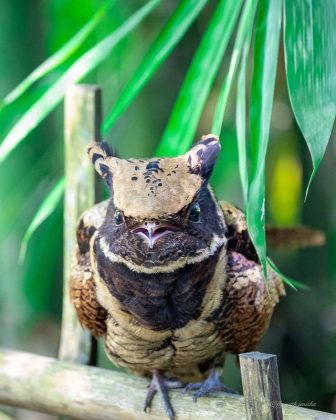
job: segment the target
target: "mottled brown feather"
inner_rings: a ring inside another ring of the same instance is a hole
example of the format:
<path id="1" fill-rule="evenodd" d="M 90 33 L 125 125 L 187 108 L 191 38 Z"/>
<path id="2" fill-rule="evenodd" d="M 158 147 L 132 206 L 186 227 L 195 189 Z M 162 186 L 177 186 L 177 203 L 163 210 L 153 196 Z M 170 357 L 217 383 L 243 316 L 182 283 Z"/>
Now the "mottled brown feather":
<path id="1" fill-rule="evenodd" d="M 106 320 L 107 312 L 98 302 L 96 296 L 96 290 L 90 258 L 90 241 L 95 231 L 101 224 L 105 215 L 107 202 L 103 202 L 84 213 L 80 218 L 77 229 L 77 245 L 73 259 L 72 267 L 70 275 L 70 297 L 76 311 L 78 319 L 83 326 L 89 329 L 92 335 L 96 337 L 102 336 L 106 334 Z"/>
<path id="2" fill-rule="evenodd" d="M 221 335 L 226 345 L 226 351 L 233 353 L 240 353 L 254 350 L 258 345 L 267 330 L 274 308 L 279 300 L 280 296 L 285 295 L 284 285 L 280 277 L 268 267 L 268 278 L 266 282 L 263 277 L 261 267 L 251 240 L 248 234 L 245 216 L 242 211 L 231 204 L 226 202 L 220 202 L 228 228 L 229 233 L 228 248 L 228 256 L 226 269 L 227 279 L 224 290 L 222 303 L 212 317 L 213 321 L 221 331 Z"/>
<path id="3" fill-rule="evenodd" d="M 90 260 L 88 252 L 82 256 L 77 248 L 75 259 L 71 273 L 70 282 L 70 294 L 71 300 L 74 305 L 78 318 L 81 324 L 90 330 L 91 334 L 96 337 L 105 335 L 106 331 L 106 311 L 98 303 L 96 297 L 96 290 L 93 278 L 93 274 L 90 268 Z"/>
<path id="4" fill-rule="evenodd" d="M 228 255 L 227 268 L 227 279 L 224 290 L 222 304 L 212 316 L 211 319 L 220 331 L 222 339 L 225 343 L 226 351 L 232 353 L 240 353 L 255 350 L 267 330 L 275 306 L 278 302 L 280 297 L 285 294 L 284 285 L 280 278 L 275 273 L 270 272 L 267 282 L 264 281 L 261 268 L 259 264 L 234 251 L 230 251 Z"/>

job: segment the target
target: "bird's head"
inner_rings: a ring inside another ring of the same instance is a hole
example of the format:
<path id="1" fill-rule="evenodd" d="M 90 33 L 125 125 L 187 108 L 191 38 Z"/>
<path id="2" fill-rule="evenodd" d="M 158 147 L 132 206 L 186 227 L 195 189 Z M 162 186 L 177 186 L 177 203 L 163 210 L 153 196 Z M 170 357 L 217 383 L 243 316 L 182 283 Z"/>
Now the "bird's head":
<path id="1" fill-rule="evenodd" d="M 225 227 L 221 212 L 208 186 L 208 181 L 220 150 L 220 144 L 218 138 L 212 135 L 206 135 L 185 154 L 174 158 L 122 159 L 115 157 L 106 143 L 95 143 L 89 147 L 89 154 L 97 171 L 105 180 L 111 192 L 111 198 L 104 223 L 99 230 L 101 245 L 109 256 L 117 262 L 123 262 L 134 270 L 141 266 L 145 270 L 172 271 L 196 260 L 200 261 L 215 252 L 223 244 Z"/>

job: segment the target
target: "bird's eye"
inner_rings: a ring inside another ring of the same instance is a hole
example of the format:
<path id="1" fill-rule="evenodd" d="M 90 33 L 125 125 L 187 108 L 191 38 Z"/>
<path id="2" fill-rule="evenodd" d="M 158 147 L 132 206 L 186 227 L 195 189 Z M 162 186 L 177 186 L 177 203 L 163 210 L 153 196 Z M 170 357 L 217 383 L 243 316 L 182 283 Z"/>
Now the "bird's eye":
<path id="1" fill-rule="evenodd" d="M 189 220 L 196 223 L 200 221 L 201 209 L 199 203 L 195 203 L 192 207 L 189 213 Z"/>
<path id="2" fill-rule="evenodd" d="M 123 222 L 123 217 L 121 212 L 117 210 L 116 210 L 114 214 L 114 217 L 116 225 L 121 225 Z"/>

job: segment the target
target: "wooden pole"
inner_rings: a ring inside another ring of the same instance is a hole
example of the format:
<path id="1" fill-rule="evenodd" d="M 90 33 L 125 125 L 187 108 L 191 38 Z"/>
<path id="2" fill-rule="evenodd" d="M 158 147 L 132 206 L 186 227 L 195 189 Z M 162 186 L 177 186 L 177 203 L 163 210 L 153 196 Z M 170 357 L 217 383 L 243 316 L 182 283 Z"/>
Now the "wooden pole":
<path id="1" fill-rule="evenodd" d="M 245 397 L 246 416 L 248 420 L 282 420 L 283 418 L 278 374 L 277 359 L 275 355 L 266 354 L 257 352 L 244 353 L 239 355 L 241 373 L 244 397 Z"/>
<path id="2" fill-rule="evenodd" d="M 64 213 L 64 273 L 63 312 L 59 358 L 63 360 L 85 363 L 89 362 L 91 347 L 91 335 L 81 327 L 69 298 L 69 274 L 76 241 L 76 227 L 78 219 L 82 212 L 94 204 L 95 200 L 95 179 L 93 166 L 87 156 L 87 147 L 91 142 L 100 140 L 101 106 L 101 91 L 99 87 L 90 85 L 75 85 L 68 89 L 65 98 L 65 186 Z"/>
<path id="3" fill-rule="evenodd" d="M 149 381 L 145 379 L 126 374 L 121 372 L 86 366 L 28 353 L 0 349 L 0 404 L 4 404 L 58 415 L 64 415 L 79 419 L 128 420 L 132 419 L 143 420 L 161 420 L 166 418 L 161 399 L 157 395 L 154 399 L 150 414 L 143 412 L 143 406 Z M 241 420 L 245 419 L 245 409 L 244 398 L 240 396 L 220 393 L 198 399 L 197 404 L 193 403 L 191 394 L 179 390 L 169 391 L 172 403 L 178 420 L 196 419 L 201 420 L 218 419 Z M 307 420 L 336 420 L 336 415 L 330 414 L 295 406 L 283 405 L 284 419 Z"/>

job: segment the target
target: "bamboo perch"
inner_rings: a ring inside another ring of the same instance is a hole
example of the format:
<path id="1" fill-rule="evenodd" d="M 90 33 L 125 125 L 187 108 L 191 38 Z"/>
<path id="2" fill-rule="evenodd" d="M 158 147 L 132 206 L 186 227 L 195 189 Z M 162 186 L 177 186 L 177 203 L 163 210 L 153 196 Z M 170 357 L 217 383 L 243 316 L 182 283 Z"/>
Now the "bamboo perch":
<path id="1" fill-rule="evenodd" d="M 79 216 L 95 203 L 95 179 L 93 167 L 87 156 L 87 147 L 91 142 L 100 140 L 99 132 L 101 117 L 101 91 L 99 87 L 90 85 L 75 85 L 68 89 L 65 98 L 65 177 L 64 222 L 64 280 L 63 303 L 63 314 L 59 357 L 63 360 L 88 363 L 91 349 L 91 335 L 81 327 L 69 298 L 69 277 L 71 262 L 76 241 L 76 227 Z"/>
<path id="2" fill-rule="evenodd" d="M 152 420 L 166 419 L 159 397 L 154 399 L 151 414 L 143 413 L 143 406 L 148 384 L 147 380 L 115 371 L 75 364 L 33 354 L 16 351 L 0 350 L 0 404 L 4 404 L 59 415 L 65 415 L 78 419 Z M 191 395 L 177 390 L 170 393 L 177 420 L 198 419 L 220 419 L 241 420 L 245 419 L 245 407 L 244 398 L 240 396 L 217 394 L 213 396 L 200 398 L 195 405 L 192 401 Z M 294 406 L 283 404 L 282 407 L 285 420 L 311 420 L 315 419 L 324 420 L 336 420 L 336 415 L 329 414 Z"/>
<path id="3" fill-rule="evenodd" d="M 13 420 L 13 418 L 6 414 L 0 411 L 0 420 Z"/>

